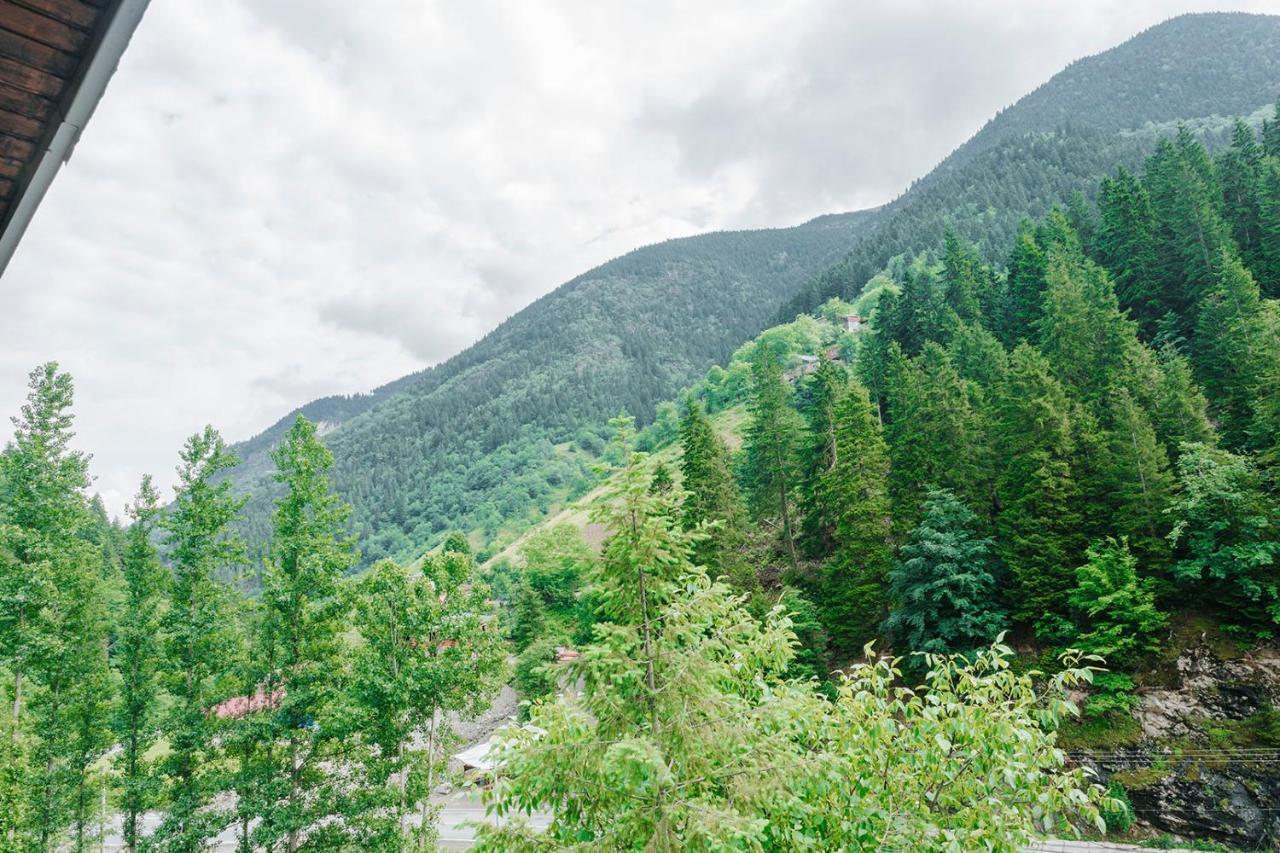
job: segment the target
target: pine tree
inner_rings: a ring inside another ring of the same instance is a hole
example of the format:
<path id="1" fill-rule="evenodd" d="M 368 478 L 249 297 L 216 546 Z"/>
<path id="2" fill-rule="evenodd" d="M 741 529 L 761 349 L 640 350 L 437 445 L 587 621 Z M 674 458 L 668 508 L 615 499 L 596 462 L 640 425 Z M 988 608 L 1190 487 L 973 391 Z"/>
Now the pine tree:
<path id="1" fill-rule="evenodd" d="M 196 853 L 224 828 L 229 819 L 224 810 L 211 807 L 213 796 L 228 785 L 225 767 L 220 761 L 219 719 L 209 711 L 226 696 L 228 678 L 237 657 L 238 636 L 230 612 L 227 588 L 217 578 L 233 573 L 244 562 L 243 544 L 228 531 L 244 500 L 233 495 L 230 482 L 219 475 L 236 464 L 236 459 L 211 425 L 188 439 L 181 454 L 175 499 L 165 520 L 168 553 L 172 564 L 171 606 L 164 618 L 164 685 L 173 700 L 160 728 L 171 750 L 162 763 L 165 814 L 152 840 L 180 853 Z"/>
<path id="2" fill-rule="evenodd" d="M 1006 301 L 1003 320 L 1000 325 L 1000 339 L 1008 347 L 1021 340 L 1034 337 L 1036 324 L 1041 314 L 1041 294 L 1045 285 L 1045 275 L 1047 268 L 1046 252 L 1037 241 L 1033 224 L 1024 220 L 1020 226 L 1007 262 Z"/>
<path id="3" fill-rule="evenodd" d="M 13 675 L 12 712 L 7 729 L 10 759 L 16 764 L 5 772 L 22 778 L 21 825 L 11 824 L 8 839 L 16 845 L 24 834 L 27 845 L 50 850 L 68 825 L 75 824 L 74 847 L 82 850 L 91 840 L 86 821 L 93 786 L 92 766 L 109 745 L 107 717 L 113 696 L 106 659 L 107 623 L 103 585 L 105 555 L 88 532 L 94 521 L 81 491 L 88 485 L 87 456 L 71 449 L 73 382 L 50 361 L 31 372 L 27 401 L 16 419 L 13 443 L 4 451 L 0 483 L 0 550 L 7 555 L 0 562 L 0 638 L 4 638 L 2 661 Z"/>
<path id="4" fill-rule="evenodd" d="M 1264 161 L 1259 182 L 1259 254 L 1254 271 L 1262 291 L 1268 298 L 1280 298 L 1280 155 L 1273 155 Z"/>
<path id="5" fill-rule="evenodd" d="M 1010 611 L 1018 619 L 1041 623 L 1041 631 L 1053 631 L 1054 615 L 1066 612 L 1065 592 L 1072 586 L 1074 566 L 1083 548 L 1079 533 L 1081 523 L 1077 501 L 1079 491 L 1069 463 L 1075 452 L 1068 395 L 1053 377 L 1046 359 L 1025 343 L 1014 350 L 999 405 L 997 437 L 1005 462 L 998 484 L 1001 511 L 998 521 L 1000 551 L 1015 581 L 1009 592 Z"/>
<path id="6" fill-rule="evenodd" d="M 542 636 L 546 628 L 546 610 L 542 596 L 531 586 L 528 576 L 522 574 L 515 598 L 511 629 L 511 639 L 517 651 L 523 651 L 535 640 Z"/>
<path id="7" fill-rule="evenodd" d="M 1261 260 L 1260 199 L 1263 153 L 1252 128 L 1242 120 L 1237 119 L 1233 127 L 1231 147 L 1218 158 L 1217 170 L 1223 193 L 1223 215 L 1229 226 L 1243 262 L 1252 269 L 1257 269 Z"/>
<path id="8" fill-rule="evenodd" d="M 1157 633 L 1166 623 L 1167 617 L 1156 608 L 1152 579 L 1140 579 L 1136 571 L 1137 559 L 1129 550 L 1127 541 L 1109 538 L 1090 547 L 1086 553 L 1086 562 L 1076 569 L 1076 584 L 1068 597 L 1082 634 L 1072 642 L 1089 653 L 1103 656 L 1112 667 L 1132 666 L 1142 654 L 1156 651 L 1159 646 Z"/>
<path id="9" fill-rule="evenodd" d="M 973 246 L 964 242 L 949 228 L 945 233 L 942 262 L 943 266 L 943 282 L 946 302 L 961 320 L 974 320 L 984 315 L 984 308 L 990 306 L 992 286 L 990 272 Z"/>
<path id="10" fill-rule="evenodd" d="M 1006 617 L 997 600 L 996 571 L 991 539 L 977 536 L 978 518 L 949 490 L 930 490 L 925 500 L 921 519 L 901 549 L 901 561 L 889 572 L 889 596 L 892 606 L 884 627 L 901 641 L 906 651 L 938 653 L 968 653 L 987 646 L 1005 629 Z"/>
<path id="11" fill-rule="evenodd" d="M 953 336 L 948 349 L 950 360 L 962 378 L 973 383 L 985 393 L 997 388 L 1003 380 L 1008 368 L 1008 354 L 994 334 L 977 324 L 966 323 L 960 325 Z"/>
<path id="12" fill-rule="evenodd" d="M 961 378 L 946 350 L 932 342 L 926 345 L 918 358 L 909 362 L 899 356 L 886 378 L 889 419 L 885 432 L 891 455 L 890 492 L 893 498 L 895 523 L 905 532 L 916 522 L 922 497 L 931 486 L 952 489 L 974 504 L 985 508 L 991 505 L 993 486 L 992 462 L 982 394 L 974 384 Z"/>
<path id="13" fill-rule="evenodd" d="M 1176 460 L 1183 444 L 1191 443 L 1216 444 L 1217 436 L 1208 416 L 1208 403 L 1204 394 L 1194 380 L 1190 364 L 1186 358 L 1173 347 L 1167 345 L 1160 350 L 1158 358 L 1158 373 L 1150 386 L 1154 393 L 1151 407 L 1152 419 L 1157 435 L 1163 443 L 1171 461 Z"/>
<path id="14" fill-rule="evenodd" d="M 838 402 L 835 411 L 836 444 L 834 466 L 818 481 L 819 501 L 827 507 L 825 511 L 835 519 L 835 551 L 823 569 L 818 600 L 833 647 L 848 654 L 872 638 L 883 616 L 885 576 L 892 556 L 889 541 L 891 520 L 887 481 L 889 470 L 888 452 L 866 390 L 855 382 Z"/>
<path id="15" fill-rule="evenodd" d="M 694 544 L 691 558 L 711 571 L 725 573 L 745 587 L 754 587 L 754 574 L 741 555 L 746 513 L 731 466 L 728 449 L 698 402 L 691 397 L 686 397 L 679 430 L 681 457 L 682 486 L 685 491 L 682 514 L 683 529 L 690 530 L 701 525 L 716 525 L 707 529 L 705 537 Z"/>
<path id="16" fill-rule="evenodd" d="M 1113 386 L 1124 381 L 1128 355 L 1138 344 L 1134 324 L 1125 318 L 1120 309 L 1111 283 L 1105 271 L 1081 256 L 1068 254 L 1065 249 L 1055 249 L 1050 254 L 1043 305 L 1043 315 L 1037 324 L 1041 351 L 1048 361 L 1057 379 L 1082 400 L 1092 403 L 1102 400 Z"/>
<path id="17" fill-rule="evenodd" d="M 670 492 L 674 487 L 674 481 L 670 470 L 664 463 L 659 462 L 655 467 L 650 483 L 650 487 L 653 491 L 663 493 Z"/>
<path id="18" fill-rule="evenodd" d="M 1178 462 L 1179 492 L 1169 511 L 1174 523 L 1170 538 L 1180 558 L 1174 567 L 1174 575 L 1192 586 L 1201 596 L 1218 605 L 1233 624 L 1255 627 L 1269 636 L 1280 622 L 1280 508 L 1266 491 L 1259 471 L 1250 458 L 1202 445 L 1188 445 Z"/>
<path id="19" fill-rule="evenodd" d="M 157 793 L 153 769 L 145 759 L 155 740 L 155 727 L 158 720 L 160 626 L 168 577 L 153 543 L 159 512 L 159 497 L 149 476 L 145 476 L 129 512 L 132 523 L 128 529 L 122 567 L 124 598 L 116 634 L 114 664 L 120 678 L 120 703 L 114 719 L 114 732 L 122 748 L 115 762 L 121 785 L 122 838 L 128 851 L 137 850 L 141 839 L 140 817 L 154 804 Z"/>
<path id="20" fill-rule="evenodd" d="M 340 698 L 346 684 L 342 636 L 346 629 L 344 603 L 339 594 L 340 581 L 356 561 L 355 545 L 345 529 L 350 507 L 333 494 L 329 474 L 334 457 L 318 438 L 315 425 L 300 415 L 271 456 L 276 467 L 275 480 L 286 490 L 275 506 L 269 564 L 263 588 L 259 652 L 271 666 L 253 690 L 271 698 L 276 710 L 256 726 L 265 757 L 259 764 L 255 799 L 259 805 L 259 822 L 252 836 L 256 845 L 295 853 L 304 837 L 316 837 L 336 817 L 342 778 L 326 769 L 344 751 L 337 722 L 342 713 Z"/>
<path id="21" fill-rule="evenodd" d="M 1147 163 L 1144 172 L 1144 184 L 1150 196 L 1155 217 L 1160 301 L 1156 314 L 1171 312 L 1184 336 L 1189 330 L 1194 308 L 1213 286 L 1222 252 L 1234 250 L 1234 244 L 1227 226 L 1221 216 L 1221 191 L 1215 178 L 1212 164 L 1205 150 L 1184 128 L 1180 128 L 1176 141 L 1163 140 Z"/>
<path id="22" fill-rule="evenodd" d="M 1264 119 L 1262 130 L 1262 145 L 1265 155 L 1272 157 L 1280 157 L 1280 102 L 1276 103 L 1273 116 L 1270 120 Z"/>
<path id="23" fill-rule="evenodd" d="M 1114 179 L 1104 177 L 1099 189 L 1100 226 L 1096 240 L 1096 249 L 1101 262 L 1114 275 L 1119 303 L 1139 325 L 1147 339 L 1155 335 L 1157 322 L 1166 310 L 1159 284 L 1155 215 L 1147 191 L 1134 175 L 1121 167 Z"/>
<path id="24" fill-rule="evenodd" d="M 793 522 L 793 491 L 796 484 L 795 472 L 802 425 L 799 415 L 790 406 L 791 391 L 784 379 L 778 355 L 768 346 L 758 348 L 753 367 L 753 389 L 748 408 L 750 416 L 744 443 L 745 457 L 744 476 L 748 500 L 753 516 L 759 519 L 776 519 L 780 521 L 782 545 L 794 569 L 797 563 Z"/>
<path id="25" fill-rule="evenodd" d="M 1219 268 L 1213 288 L 1203 301 L 1196 320 L 1195 351 L 1193 362 L 1202 385 L 1211 390 L 1210 405 L 1226 445 L 1237 449 L 1248 444 L 1248 430 L 1260 395 L 1277 392 L 1260 386 L 1268 367 L 1280 359 L 1280 341 L 1269 335 L 1258 287 L 1249 272 L 1233 254 L 1224 253 L 1219 260 Z"/>
<path id="26" fill-rule="evenodd" d="M 1260 462 L 1271 470 L 1272 475 L 1280 483 L 1280 357 L 1273 357 L 1264 361 L 1259 372 L 1258 399 L 1255 404 L 1253 418 L 1249 431 L 1249 444 L 1258 451 Z M 1280 305 L 1272 301 L 1264 314 L 1261 324 L 1264 340 L 1280 341 Z"/>
<path id="27" fill-rule="evenodd" d="M 1149 418 L 1126 389 L 1118 387 L 1107 402 L 1107 506 L 1110 517 L 1110 529 L 1126 538 L 1148 565 L 1158 565 L 1167 559 L 1167 524 L 1165 510 L 1175 487 L 1165 450 L 1158 440 Z"/>
<path id="28" fill-rule="evenodd" d="M 805 385 L 799 407 L 807 423 L 807 433 L 801 455 L 801 479 L 798 503 L 801 516 L 800 533 L 800 544 L 807 558 L 820 558 L 829 554 L 834 546 L 835 519 L 827 511 L 828 507 L 817 500 L 817 483 L 834 465 L 836 444 L 834 411 L 838 401 L 847 388 L 848 380 L 843 368 L 825 360 Z"/>

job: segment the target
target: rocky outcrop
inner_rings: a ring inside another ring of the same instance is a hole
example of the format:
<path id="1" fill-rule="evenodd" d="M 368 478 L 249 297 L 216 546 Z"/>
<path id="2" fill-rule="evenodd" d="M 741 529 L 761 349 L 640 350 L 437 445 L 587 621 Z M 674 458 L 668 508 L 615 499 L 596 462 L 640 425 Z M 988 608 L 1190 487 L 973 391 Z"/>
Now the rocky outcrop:
<path id="1" fill-rule="evenodd" d="M 1266 648 L 1239 655 L 1229 644 L 1213 643 L 1203 636 L 1164 667 L 1147 675 L 1145 686 L 1139 688 L 1136 715 L 1142 735 L 1131 745 L 1081 756 L 1082 762 L 1093 766 L 1105 781 L 1118 781 L 1126 788 L 1138 821 L 1154 830 L 1182 837 L 1212 840 L 1243 849 L 1280 850 L 1280 650 Z"/>

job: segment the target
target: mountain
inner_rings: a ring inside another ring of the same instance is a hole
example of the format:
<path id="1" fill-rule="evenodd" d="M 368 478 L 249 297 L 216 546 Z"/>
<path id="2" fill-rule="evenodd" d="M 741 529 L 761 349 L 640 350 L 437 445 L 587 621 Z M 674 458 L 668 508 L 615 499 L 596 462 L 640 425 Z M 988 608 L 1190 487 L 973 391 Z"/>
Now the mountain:
<path id="1" fill-rule="evenodd" d="M 403 378 L 368 395 L 315 401 L 299 411 L 325 423 L 339 490 L 353 505 L 366 559 L 411 555 L 435 543 L 448 528 L 464 528 L 480 544 L 502 546 L 527 526 L 591 486 L 591 464 L 604 449 L 603 423 L 623 408 L 646 423 L 658 402 L 672 396 L 765 327 L 809 311 L 833 295 L 853 296 L 897 255 L 935 249 L 947 228 L 972 241 L 989 260 L 1006 252 L 1022 220 L 1095 192 L 1099 178 L 1121 165 L 1136 167 L 1158 138 L 1184 122 L 1213 146 L 1230 134 L 1228 115 L 1260 115 L 1280 91 L 1280 18 L 1254 14 L 1186 15 L 1149 29 L 1112 50 L 1077 61 L 1005 111 L 891 204 L 873 211 L 822 217 L 795 228 L 713 234 L 648 246 L 583 274 L 522 310 L 470 348 L 437 367 Z M 272 489 L 267 453 L 292 416 L 237 448 L 246 462 L 234 474 L 238 487 L 253 494 L 244 523 L 250 539 L 260 539 L 267 526 Z"/>
<path id="2" fill-rule="evenodd" d="M 718 233 L 668 241 L 642 248 L 586 272 L 539 299 L 452 359 L 361 396 L 324 398 L 301 407 L 258 436 L 235 447 L 243 461 L 233 475 L 239 487 L 253 496 L 245 512 L 247 538 L 256 542 L 265 533 L 273 490 L 268 452 L 299 413 L 322 424 L 337 459 L 335 478 L 341 493 L 354 504 L 366 559 L 414 553 L 449 528 L 478 531 L 483 541 L 541 516 L 548 506 L 578 494 L 591 483 L 591 465 L 604 445 L 599 426 L 622 408 L 642 416 L 766 326 L 782 304 L 816 274 L 839 258 L 856 236 L 875 222 L 876 211 L 824 216 L 794 228 Z"/>
<path id="3" fill-rule="evenodd" d="M 881 226 L 856 244 L 845 258 L 800 292 L 775 318 L 781 323 L 834 295 L 852 296 L 895 255 L 938 246 L 947 227 L 978 246 L 988 259 L 995 260 L 1008 248 L 1022 218 L 1036 218 L 1078 193 L 1091 200 L 1101 176 L 1120 166 L 1135 168 L 1156 141 L 1183 122 L 1200 132 L 1211 149 L 1227 142 L 1231 116 L 1250 116 L 1259 121 L 1280 92 L 1280 17 L 1239 13 L 1185 14 L 1143 31 L 1112 50 L 1078 60 L 995 117 L 926 176 L 881 211 Z"/>

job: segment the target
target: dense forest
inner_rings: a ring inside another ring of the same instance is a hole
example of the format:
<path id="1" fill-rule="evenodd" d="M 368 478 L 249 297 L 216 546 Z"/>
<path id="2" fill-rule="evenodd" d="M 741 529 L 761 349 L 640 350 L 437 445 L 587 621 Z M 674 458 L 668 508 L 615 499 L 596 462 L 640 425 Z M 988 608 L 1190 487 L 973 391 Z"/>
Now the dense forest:
<path id="1" fill-rule="evenodd" d="M 256 567 L 234 528 L 246 504 L 224 475 L 237 460 L 211 426 L 192 436 L 181 453 L 176 500 L 163 508 L 149 479 L 142 482 L 123 529 L 86 496 L 88 457 L 72 448 L 72 380 L 52 363 L 38 367 L 0 463 L 0 685 L 7 711 L 0 724 L 0 835 L 11 849 L 91 849 L 114 813 L 130 849 L 198 850 L 228 833 L 241 849 L 421 849 L 433 843 L 436 786 L 447 777 L 453 720 L 483 708 L 506 678 L 510 648 L 527 724 L 499 731 L 493 750 L 500 779 L 484 793 L 492 813 L 509 819 L 477 828 L 481 849 L 869 848 L 1020 849 L 1037 835 L 1124 832 L 1135 818 L 1121 781 L 1103 789 L 1059 747 L 1079 709 L 1093 725 L 1120 726 L 1134 699 L 1129 671 L 1160 650 L 1171 613 L 1207 612 L 1243 645 L 1274 640 L 1280 605 L 1280 105 L 1258 131 L 1241 120 L 1216 158 L 1186 129 L 1160 141 L 1137 173 L 1120 168 L 1099 184 L 1096 208 L 1079 206 L 1022 224 L 999 266 L 952 232 L 931 252 L 897 260 L 870 281 L 871 327 L 852 333 L 837 323 L 855 307 L 841 302 L 761 335 L 696 384 L 637 438 L 630 417 L 614 418 L 605 485 L 590 513 L 606 535 L 598 552 L 574 528 L 550 527 L 523 542 L 523 566 L 481 569 L 460 532 L 410 566 L 382 559 L 362 573 L 348 504 L 333 492 L 334 455 L 300 416 L 271 451 L 275 484 L 269 544 Z M 708 413 L 745 408 L 740 448 L 732 451 Z M 1009 635 L 1040 650 L 1037 667 L 1004 643 Z M 673 466 L 636 448 L 670 448 Z M 530 828 L 527 814 L 549 815 L 547 829 Z"/>
<path id="2" fill-rule="evenodd" d="M 764 328 L 814 310 L 833 295 L 850 299 L 895 257 L 939 245 L 947 229 L 976 246 L 985 260 L 999 262 L 1024 218 L 1041 218 L 1055 206 L 1092 202 L 1099 180 L 1120 165 L 1135 170 L 1156 143 L 1183 122 L 1215 151 L 1230 141 L 1232 115 L 1258 122 L 1280 88 L 1280 27 L 1275 18 L 1255 15 L 1191 15 L 1168 21 L 1107 52 L 1080 60 L 1008 109 L 894 202 L 877 210 L 819 218 L 798 228 L 707 235 L 639 249 L 574 279 L 516 314 L 456 358 L 360 397 L 316 400 L 236 450 L 244 462 L 229 475 L 250 500 L 241 529 L 255 552 L 267 541 L 272 490 L 269 450 L 299 413 L 323 425 L 335 458 L 334 485 L 352 507 L 366 565 L 382 555 L 405 559 L 441 542 L 449 529 L 465 530 L 477 550 L 500 546 L 595 483 L 591 465 L 607 444 L 606 420 L 624 407 L 644 426 L 654 417 L 657 404 L 671 397 Z"/>
<path id="3" fill-rule="evenodd" d="M 659 413 L 637 442 L 658 452 L 641 475 L 653 495 L 681 494 L 670 520 L 698 534 L 689 555 L 740 593 L 746 609 L 763 622 L 782 613 L 798 639 L 784 673 L 825 682 L 830 671 L 858 658 L 865 644 L 974 659 L 998 636 L 1018 637 L 1021 664 L 1049 667 L 1067 649 L 1080 649 L 1109 663 L 1092 681 L 1081 720 L 1066 723 L 1059 734 L 1078 747 L 1134 739 L 1135 673 L 1166 664 L 1185 637 L 1169 629 L 1174 617 L 1212 628 L 1238 649 L 1274 643 L 1280 624 L 1280 287 L 1273 264 L 1280 231 L 1280 114 L 1279 107 L 1258 133 L 1241 121 L 1217 159 L 1186 130 L 1160 142 L 1137 174 L 1122 168 L 1100 183 L 1097 207 L 1053 212 L 1021 226 L 1001 265 L 988 265 L 975 248 L 949 232 L 935 252 L 896 261 L 867 284 L 878 298 L 870 329 L 852 337 L 836 322 L 855 307 L 834 299 L 819 314 L 768 330 Z M 517 684 L 528 697 L 555 693 L 546 668 L 562 644 L 599 642 L 593 622 L 601 606 L 592 578 L 601 570 L 597 559 L 576 524 L 542 526 L 491 568 L 491 580 L 510 597 Z M 1216 723 L 1227 743 L 1268 755 L 1280 745 L 1280 711 L 1265 702 L 1249 716 Z M 1161 771 L 1114 775 L 1106 821 L 1112 829 L 1133 824 L 1124 783 L 1145 784 Z M 560 707 L 531 714 L 535 726 L 567 725 Z M 933 662 L 907 656 L 907 678 L 923 678 Z M 548 756 L 527 771 L 556 777 Z M 710 415 L 740 414 L 722 431 Z M 519 799 L 549 808 L 551 799 Z"/>
<path id="4" fill-rule="evenodd" d="M 449 529 L 464 528 L 482 548 L 509 527 L 524 528 L 555 502 L 580 494 L 592 480 L 591 465 L 608 438 L 604 422 L 621 408 L 646 413 L 764 327 L 790 293 L 838 257 L 872 214 L 825 216 L 797 228 L 703 235 L 642 248 L 586 273 L 539 300 L 450 361 L 360 398 L 335 398 L 306 406 L 298 413 L 339 428 L 325 437 L 336 458 L 334 477 L 340 493 L 355 506 L 354 527 L 362 538 L 365 563 L 385 555 L 409 557 L 440 541 Z M 231 475 L 241 491 L 251 494 L 242 529 L 253 546 L 266 542 L 272 491 L 269 450 L 288 425 L 287 421 L 236 449 L 246 462 Z"/>
<path id="5" fill-rule="evenodd" d="M 1078 750 L 1132 733 L 1140 672 L 1170 664 L 1182 620 L 1234 649 L 1274 649 L 1280 624 L 1280 105 L 1263 108 L 1280 90 L 1280 21 L 1253 15 L 1181 17 L 1073 66 L 1003 114 L 901 198 L 880 210 L 818 218 L 798 228 L 708 235 L 644 248 L 581 276 L 517 314 L 459 357 L 366 395 L 317 400 L 241 446 L 204 427 L 183 446 L 171 502 L 145 477 L 122 524 L 90 495 L 89 456 L 75 446 L 72 378 L 51 361 L 33 369 L 0 469 L 0 849 L 89 851 L 114 834 L 128 850 L 203 851 L 218 839 L 244 850 L 431 850 L 459 722 L 485 709 L 506 683 L 520 692 L 519 723 L 495 735 L 480 849 L 1023 849 L 1037 836 L 1123 836 L 1145 818 L 1133 801 L 1157 769 L 1095 776 Z M 1212 742 L 1271 756 L 1280 750 L 1280 711 L 1260 692 L 1236 718 L 1213 721 Z M 574 497 L 585 507 L 583 523 L 536 524 Z M 1280 823 L 1263 807 L 1249 843 L 1274 843 Z"/>

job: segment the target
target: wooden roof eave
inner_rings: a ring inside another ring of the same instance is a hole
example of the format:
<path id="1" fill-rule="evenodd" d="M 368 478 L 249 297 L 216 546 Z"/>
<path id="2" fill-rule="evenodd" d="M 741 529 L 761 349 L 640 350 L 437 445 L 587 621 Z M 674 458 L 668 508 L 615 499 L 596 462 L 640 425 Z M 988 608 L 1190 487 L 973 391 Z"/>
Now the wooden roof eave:
<path id="1" fill-rule="evenodd" d="M 35 145 L 35 152 L 14 178 L 8 206 L 0 217 L 0 276 L 2 276 L 35 212 L 61 166 L 70 158 L 80 134 L 95 110 L 150 0 L 112 0 L 103 9 L 100 21 L 82 52 L 77 67 L 64 88 Z"/>

